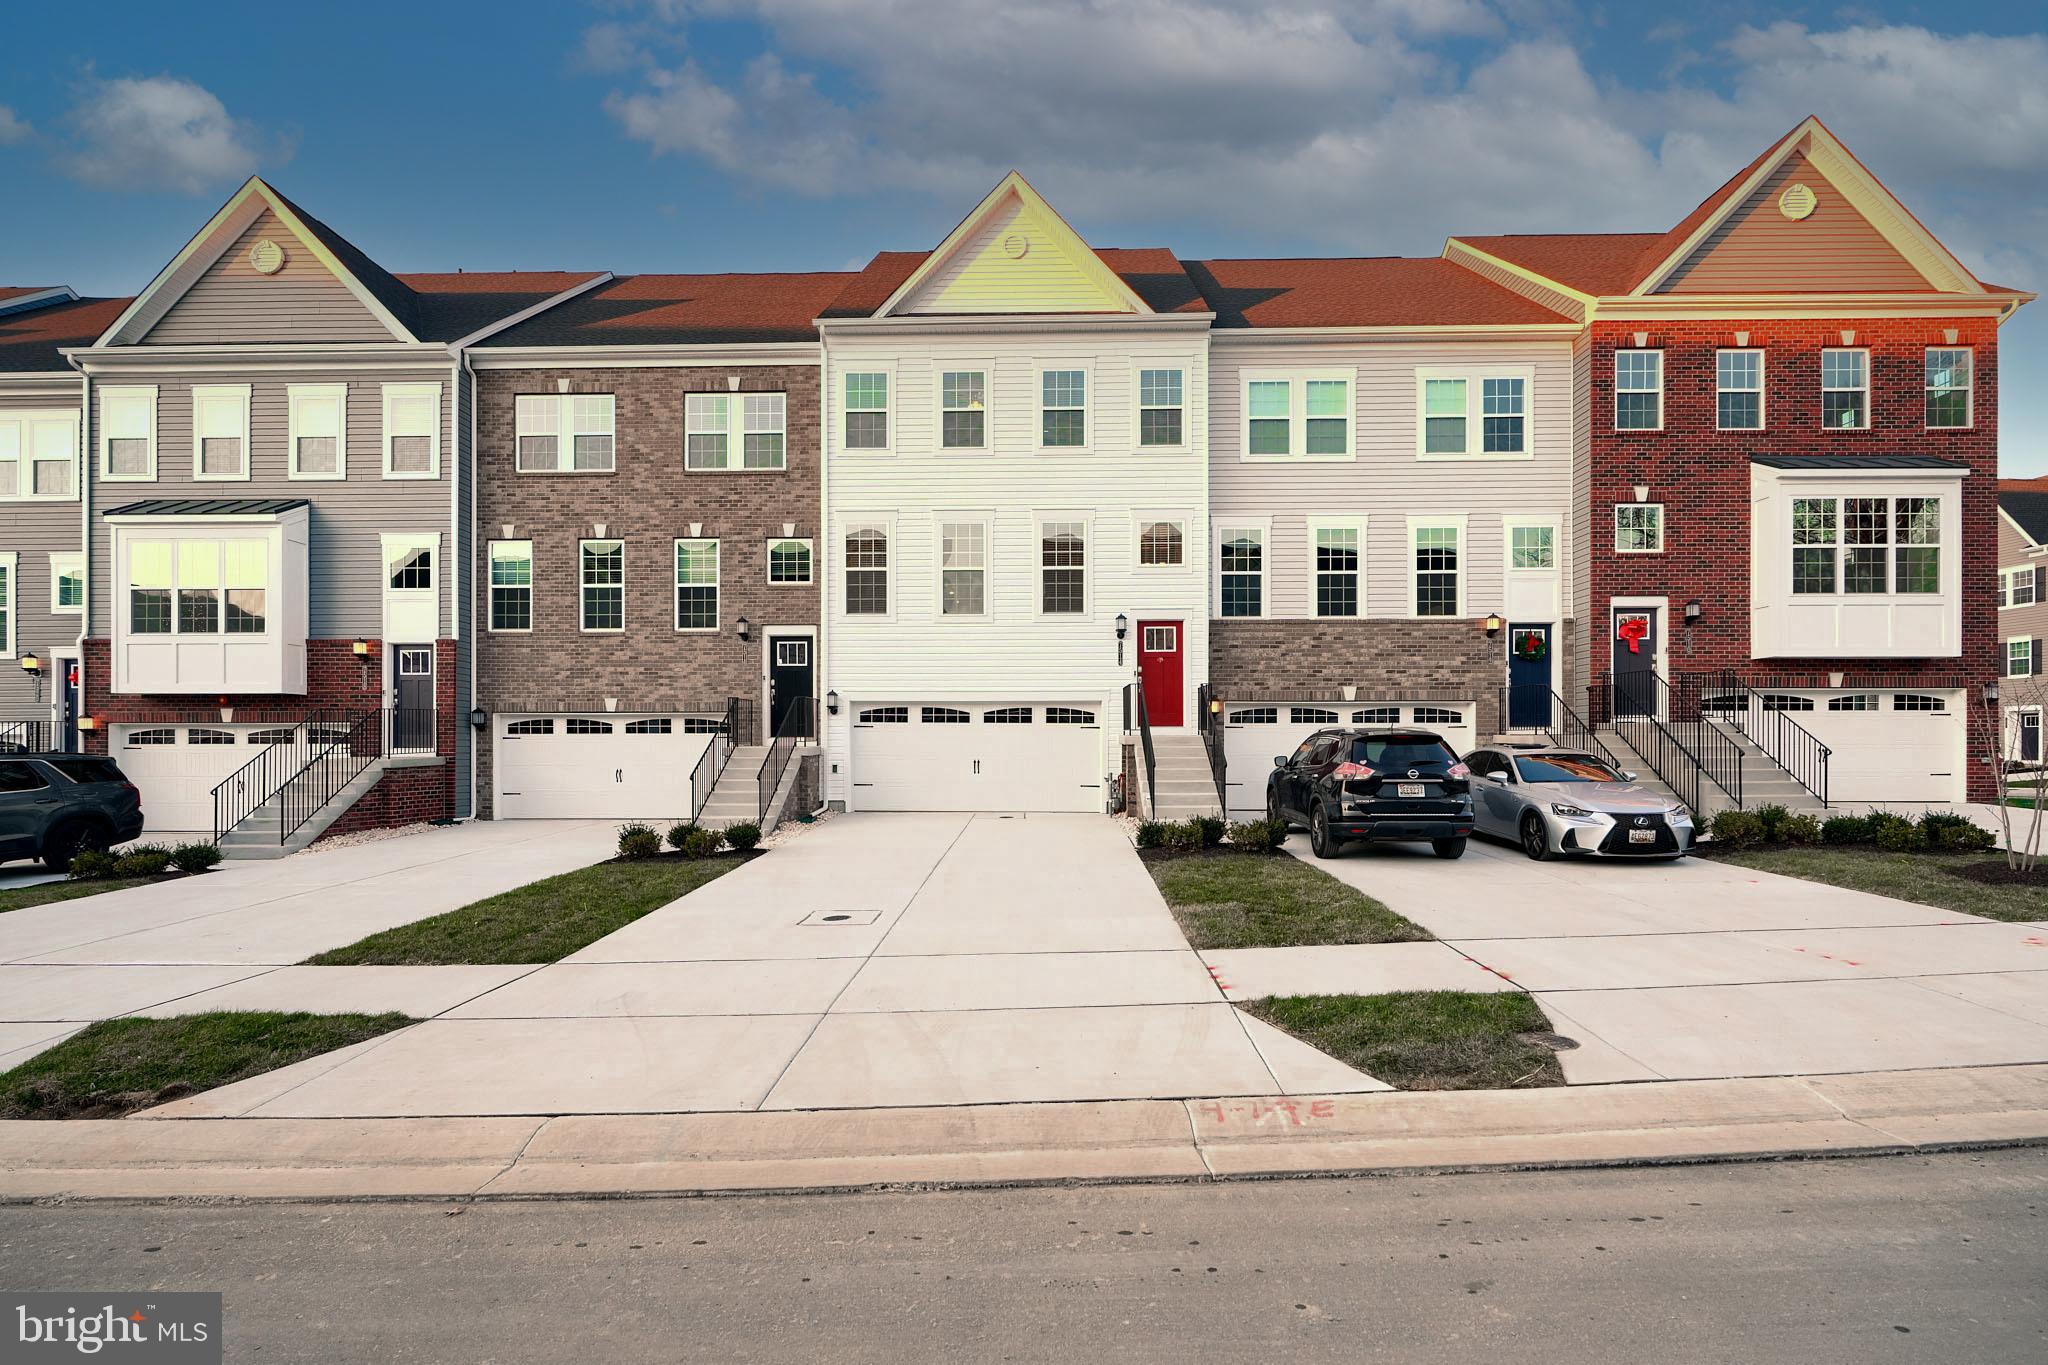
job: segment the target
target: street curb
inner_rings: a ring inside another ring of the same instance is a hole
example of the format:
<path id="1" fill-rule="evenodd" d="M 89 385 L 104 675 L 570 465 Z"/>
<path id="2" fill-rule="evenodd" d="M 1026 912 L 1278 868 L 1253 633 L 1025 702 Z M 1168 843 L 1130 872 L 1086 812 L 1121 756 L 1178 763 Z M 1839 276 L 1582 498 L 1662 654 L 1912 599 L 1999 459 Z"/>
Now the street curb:
<path id="1" fill-rule="evenodd" d="M 1317 1177 L 1362 1177 L 1798 1160 L 1980 1150 L 2048 1144 L 2048 1064 L 1933 1071 L 1652 1083 L 1500 1092 L 1390 1092 L 1359 1095 L 962 1106 L 920 1109 L 458 1118 L 157 1120 L 0 1123 L 0 1203 L 96 1201 L 510 1201 L 569 1198 L 652 1198 L 1138 1183 L 1199 1183 Z"/>

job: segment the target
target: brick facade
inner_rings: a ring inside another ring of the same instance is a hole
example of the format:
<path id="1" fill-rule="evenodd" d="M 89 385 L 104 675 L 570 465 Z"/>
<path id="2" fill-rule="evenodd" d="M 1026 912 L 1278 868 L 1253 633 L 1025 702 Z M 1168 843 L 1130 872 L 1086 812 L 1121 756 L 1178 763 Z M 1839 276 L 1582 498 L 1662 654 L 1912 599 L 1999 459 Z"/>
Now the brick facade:
<path id="1" fill-rule="evenodd" d="M 528 633 L 478 633 L 477 702 L 487 713 L 605 711 L 671 711 L 722 704 L 729 695 L 748 700 L 764 724 L 765 643 L 769 627 L 817 627 L 823 555 L 820 515 L 818 371 L 815 366 L 483 370 L 478 377 L 478 521 L 476 620 L 487 628 L 490 617 L 488 541 L 506 538 L 533 541 L 533 629 Z M 773 472 L 685 471 L 683 455 L 685 393 L 730 391 L 735 376 L 741 392 L 786 393 L 786 470 Z M 516 396 L 562 392 L 611 394 L 615 397 L 616 470 L 599 474 L 520 473 L 515 466 Z M 587 634 L 580 629 L 579 539 L 597 538 L 597 527 L 625 543 L 625 631 Z M 675 631 L 674 540 L 691 534 L 720 541 L 719 630 L 714 634 Z M 767 541 L 787 534 L 813 543 L 813 584 L 801 586 L 767 583 Z M 478 740 L 479 816 L 491 816 L 492 748 L 488 732 Z M 751 640 L 740 641 L 735 626 L 742 615 L 751 622 Z"/>
<path id="2" fill-rule="evenodd" d="M 1995 597 L 1985 590 L 1963 591 L 1961 658 L 1857 659 L 1750 659 L 1750 455 L 1934 455 L 1970 467 L 1963 485 L 1963 544 L 1943 551 L 1960 554 L 1963 584 L 1991 584 L 1997 556 L 1997 328 L 1991 318 L 1934 318 L 1594 323 L 1591 336 L 1590 535 L 1582 551 L 1590 559 L 1590 622 L 1581 646 L 1590 678 L 1608 670 L 1613 642 L 1609 603 L 1616 597 L 1666 597 L 1671 604 L 1664 625 L 1668 665 L 1672 674 L 1730 668 L 1757 683 L 1776 677 L 1827 675 L 1966 681 L 1973 687 L 1998 673 Z M 1614 430 L 1614 350 L 1637 347 L 1636 333 L 1647 333 L 1643 344 L 1664 353 L 1664 426 L 1656 432 Z M 1737 346 L 1736 332 L 1748 332 L 1747 347 L 1765 351 L 1764 431 L 1719 431 L 1716 426 L 1716 351 Z M 1924 351 L 1949 344 L 1974 348 L 1973 428 L 1929 431 L 1924 423 Z M 1832 429 L 1821 426 L 1820 351 L 1842 345 L 1845 330 L 1869 355 L 1869 429 Z M 1636 484 L 1665 506 L 1663 554 L 1620 554 L 1614 549 L 1613 506 L 1635 500 Z M 1699 625 L 1683 625 L 1682 606 L 1695 598 L 1703 605 Z M 1972 769 L 1971 794 L 1989 777 Z"/>
<path id="3" fill-rule="evenodd" d="M 1355 687 L 1359 700 L 1476 702 L 1475 733 L 1488 738 L 1499 731 L 1499 689 L 1505 680 L 1502 643 L 1488 638 L 1479 620 L 1332 619 L 1230 619 L 1211 620 L 1210 679 L 1215 694 L 1228 702 L 1252 695 L 1289 695 L 1303 700 L 1338 699 L 1344 686 Z"/>

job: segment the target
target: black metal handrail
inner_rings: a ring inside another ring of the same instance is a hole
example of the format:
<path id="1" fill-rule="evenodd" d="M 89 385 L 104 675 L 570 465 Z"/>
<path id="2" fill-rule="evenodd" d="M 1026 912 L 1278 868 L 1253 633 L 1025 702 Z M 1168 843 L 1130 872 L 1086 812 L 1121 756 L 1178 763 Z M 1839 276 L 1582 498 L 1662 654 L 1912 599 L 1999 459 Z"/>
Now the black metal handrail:
<path id="1" fill-rule="evenodd" d="M 717 724 L 705 751 L 693 769 L 691 776 L 691 799 L 690 822 L 695 823 L 709 800 L 737 744 L 737 738 L 743 719 L 742 699 L 729 696 L 723 716 Z"/>
<path id="2" fill-rule="evenodd" d="M 338 706 L 314 710 L 299 721 L 275 728 L 283 734 L 210 790 L 213 809 L 213 842 L 218 843 L 225 834 L 271 801 L 286 784 L 300 774 L 333 740 L 329 737 L 345 724 L 346 716 Z"/>
<path id="3" fill-rule="evenodd" d="M 1665 784 L 1701 814 L 1702 782 L 1711 782 L 1722 789 L 1738 809 L 1743 803 L 1743 751 L 1730 736 L 1704 718 L 1695 689 L 1675 689 L 1655 672 L 1637 672 L 1618 678 L 1610 672 L 1588 687 L 1588 711 L 1595 726 L 1604 723 L 1621 733 L 1621 722 L 1630 722 L 1629 743 Z"/>
<path id="4" fill-rule="evenodd" d="M 1227 750 L 1224 728 L 1220 721 L 1220 708 L 1215 707 L 1210 685 L 1205 683 L 1198 686 L 1197 696 L 1198 710 L 1198 730 L 1208 757 L 1213 782 L 1216 788 L 1219 811 L 1227 814 Z"/>
<path id="5" fill-rule="evenodd" d="M 795 699 L 777 726 L 757 774 L 758 819 L 764 827 L 771 803 L 798 743 L 816 738 L 815 698 L 805 695 Z"/>
<path id="6" fill-rule="evenodd" d="M 310 760 L 277 791 L 280 845 L 288 841 L 352 781 L 378 760 L 395 753 L 431 754 L 434 750 L 435 711 L 431 708 L 367 708 L 342 711 L 340 719 L 311 727 L 309 741 Z"/>
<path id="7" fill-rule="evenodd" d="M 1730 669 L 1717 672 L 1681 675 L 1681 685 L 1695 689 L 1704 718 L 1722 718 L 1740 730 L 1761 752 L 1819 800 L 1823 808 L 1828 805 L 1828 777 L 1832 749 L 1780 707 L 1767 704 L 1765 697 Z M 1710 700 L 1740 700 L 1741 707 L 1708 706 Z"/>
<path id="8" fill-rule="evenodd" d="M 1145 814 L 1148 819 L 1156 815 L 1156 760 L 1141 671 L 1133 671 L 1133 682 L 1127 690 L 1130 710 L 1135 713 L 1135 724 L 1139 734 L 1144 762 L 1147 800 Z"/>
<path id="9" fill-rule="evenodd" d="M 1600 742 L 1593 727 L 1547 684 L 1510 684 L 1500 688 L 1501 728 L 1507 729 L 1507 717 L 1512 716 L 1514 702 L 1518 699 L 1527 702 L 1540 698 L 1548 703 L 1549 724 L 1532 727 L 1559 747 L 1585 751 L 1611 767 L 1619 767 L 1619 762 L 1610 750 Z"/>
<path id="10" fill-rule="evenodd" d="M 54 723 L 44 718 L 0 722 L 0 752 L 11 753 L 56 752 Z"/>

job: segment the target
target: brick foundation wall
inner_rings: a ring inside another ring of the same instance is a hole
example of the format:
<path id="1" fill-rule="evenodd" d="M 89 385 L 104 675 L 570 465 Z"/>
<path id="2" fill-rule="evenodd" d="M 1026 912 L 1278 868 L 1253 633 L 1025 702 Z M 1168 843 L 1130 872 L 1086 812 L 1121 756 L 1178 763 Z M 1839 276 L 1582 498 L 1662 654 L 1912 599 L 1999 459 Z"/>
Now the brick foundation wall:
<path id="1" fill-rule="evenodd" d="M 1488 738 L 1499 731 L 1499 689 L 1505 681 L 1504 643 L 1487 638 L 1480 620 L 1334 619 L 1212 619 L 1210 626 L 1210 680 L 1214 694 L 1229 702 L 1247 695 L 1294 693 L 1305 699 L 1340 696 L 1342 687 L 1355 687 L 1359 699 L 1476 702 L 1476 734 Z"/>
<path id="2" fill-rule="evenodd" d="M 388 771 L 347 811 L 314 842 L 367 830 L 401 827 L 450 817 L 453 764 L 443 763 L 438 765 L 400 768 Z"/>

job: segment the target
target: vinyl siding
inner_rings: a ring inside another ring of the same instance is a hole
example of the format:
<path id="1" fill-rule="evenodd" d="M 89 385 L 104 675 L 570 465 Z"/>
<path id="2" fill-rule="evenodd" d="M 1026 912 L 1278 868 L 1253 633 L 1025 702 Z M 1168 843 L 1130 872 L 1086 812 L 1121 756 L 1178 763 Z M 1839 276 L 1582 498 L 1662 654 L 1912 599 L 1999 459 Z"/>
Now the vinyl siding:
<path id="1" fill-rule="evenodd" d="M 901 311 L 921 314 L 1107 312 L 1130 312 L 1125 300 L 1107 291 L 1100 277 L 1071 254 L 1072 235 L 1059 224 L 1027 209 L 1014 198 L 997 208 L 957 251 L 928 277 Z M 1013 259 L 1003 247 L 1012 238 L 1022 238 L 1027 250 L 1021 259 Z"/>
<path id="2" fill-rule="evenodd" d="M 48 660 L 54 648 L 69 648 L 79 639 L 82 612 L 52 613 L 50 554 L 78 551 L 81 538 L 81 508 L 76 498 L 60 502 L 0 502 L 0 550 L 17 555 L 14 587 L 16 656 L 31 651 Z M 0 721 L 50 718 L 57 685 L 54 673 L 46 667 L 39 701 L 34 682 L 10 659 L 0 659 Z M 0 412 L 77 410 L 77 379 L 54 375 L 52 390 L 35 394 L 0 394 Z"/>
<path id="3" fill-rule="evenodd" d="M 450 471 L 457 467 L 449 368 L 439 365 L 353 370 L 313 369 L 290 375 L 211 370 L 200 383 L 251 383 L 251 478 L 243 482 L 193 479 L 191 375 L 182 371 L 125 371 L 118 382 L 158 386 L 156 481 L 96 483 L 92 581 L 94 635 L 110 631 L 109 533 L 100 515 L 125 503 L 158 498 L 305 498 L 310 504 L 310 638 L 376 637 L 382 634 L 383 586 L 379 533 L 416 531 L 438 534 L 442 548 L 440 634 L 450 634 L 455 559 L 450 541 Z M 346 480 L 295 480 L 288 478 L 288 388 L 295 384 L 348 383 Z M 441 471 L 435 479 L 386 480 L 382 476 L 382 384 L 437 382 L 441 387 Z M 97 430 L 100 390 L 106 379 L 94 384 L 94 425 Z"/>
<path id="4" fill-rule="evenodd" d="M 1997 630 L 1999 641 L 1998 667 L 2002 674 L 2005 665 L 2004 641 L 2027 638 L 2048 642 L 2048 600 L 2038 600 L 2033 604 L 2017 607 L 1999 608 L 1997 612 Z M 2048 563 L 2048 553 L 2030 545 L 2028 541 L 2000 516 L 1997 570 L 2038 567 Z M 1995 601 L 1998 585 L 1995 578 L 1990 589 Z"/>
<path id="5" fill-rule="evenodd" d="M 390 342 L 394 336 L 275 214 L 267 208 L 236 236 L 230 248 L 197 274 L 189 289 L 139 340 L 146 345 L 279 343 Z M 275 275 L 263 276 L 248 262 L 249 247 L 268 236 L 284 247 L 285 263 Z M 178 281 L 168 281 L 166 293 L 175 292 Z M 202 251 L 187 266 L 205 257 Z"/>

